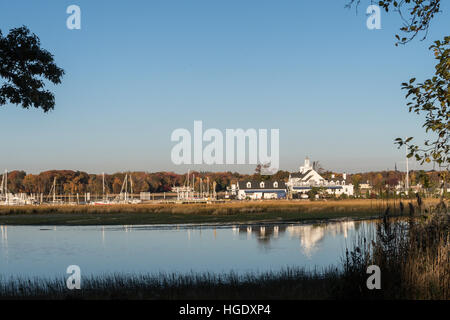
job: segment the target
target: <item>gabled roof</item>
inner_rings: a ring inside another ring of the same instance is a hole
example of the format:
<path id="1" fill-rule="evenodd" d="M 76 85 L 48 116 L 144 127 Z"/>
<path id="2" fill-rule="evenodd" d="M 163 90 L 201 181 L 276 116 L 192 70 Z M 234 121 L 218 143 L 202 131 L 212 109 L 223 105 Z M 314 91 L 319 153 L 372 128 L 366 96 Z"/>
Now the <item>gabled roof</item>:
<path id="1" fill-rule="evenodd" d="M 280 180 L 259 181 L 253 180 L 241 180 L 243 181 L 238 181 L 238 188 L 242 190 L 251 189 L 258 189 L 262 190 L 273 189 L 286 189 L 285 182 Z M 247 188 L 247 182 L 251 182 L 251 186 Z M 276 188 L 274 185 L 275 181 L 276 183 L 277 181 L 278 185 Z M 261 182 L 264 182 L 264 187 L 261 187 Z"/>
<path id="2" fill-rule="evenodd" d="M 291 174 L 291 177 L 294 178 L 298 178 L 302 179 L 309 174 L 312 170 L 309 170 L 304 173 L 296 172 Z"/>

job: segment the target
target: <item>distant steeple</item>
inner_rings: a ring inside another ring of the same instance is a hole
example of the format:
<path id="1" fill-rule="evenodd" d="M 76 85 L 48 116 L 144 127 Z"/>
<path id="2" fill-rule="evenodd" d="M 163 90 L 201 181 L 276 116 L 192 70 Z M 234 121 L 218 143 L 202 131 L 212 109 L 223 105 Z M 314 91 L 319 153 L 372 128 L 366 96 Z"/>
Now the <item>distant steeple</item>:
<path id="1" fill-rule="evenodd" d="M 301 166 L 300 169 L 300 173 L 305 173 L 307 171 L 312 169 L 312 166 L 311 168 L 309 157 L 307 156 L 304 161 L 304 166 Z"/>
<path id="2" fill-rule="evenodd" d="M 397 169 L 397 166 L 395 162 L 395 172 L 399 171 Z"/>

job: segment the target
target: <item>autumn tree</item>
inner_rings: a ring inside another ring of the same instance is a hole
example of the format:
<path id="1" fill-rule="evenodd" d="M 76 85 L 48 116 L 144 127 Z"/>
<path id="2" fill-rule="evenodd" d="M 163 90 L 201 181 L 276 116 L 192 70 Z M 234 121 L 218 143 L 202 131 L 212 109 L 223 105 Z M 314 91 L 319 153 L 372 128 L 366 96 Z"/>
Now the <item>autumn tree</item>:
<path id="1" fill-rule="evenodd" d="M 10 192 L 17 193 L 22 192 L 24 191 L 23 180 L 26 175 L 27 174 L 23 171 L 13 171 L 8 174 L 8 189 Z"/>
<path id="2" fill-rule="evenodd" d="M 38 192 L 37 189 L 37 180 L 35 176 L 31 174 L 27 174 L 24 178 L 22 182 L 24 189 L 25 192 L 28 193 Z"/>
<path id="3" fill-rule="evenodd" d="M 373 180 L 373 185 L 375 189 L 381 192 L 384 186 L 384 181 L 383 177 L 381 173 L 377 173 Z"/>
<path id="4" fill-rule="evenodd" d="M 356 195 L 360 195 L 360 185 L 362 177 L 360 174 L 354 174 L 356 175 L 352 175 L 352 183 L 354 186 L 355 193 Z"/>
<path id="5" fill-rule="evenodd" d="M 112 186 L 113 193 L 117 194 L 120 193 L 122 186 L 122 181 L 117 177 L 115 178 L 114 178 Z"/>

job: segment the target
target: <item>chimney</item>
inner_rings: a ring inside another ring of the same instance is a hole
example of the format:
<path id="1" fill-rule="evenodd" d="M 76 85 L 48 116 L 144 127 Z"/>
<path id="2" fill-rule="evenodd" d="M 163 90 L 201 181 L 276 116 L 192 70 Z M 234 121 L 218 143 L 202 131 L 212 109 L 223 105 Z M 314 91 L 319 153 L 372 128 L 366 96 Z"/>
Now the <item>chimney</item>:
<path id="1" fill-rule="evenodd" d="M 343 173 L 343 179 L 346 180 L 346 173 Z"/>

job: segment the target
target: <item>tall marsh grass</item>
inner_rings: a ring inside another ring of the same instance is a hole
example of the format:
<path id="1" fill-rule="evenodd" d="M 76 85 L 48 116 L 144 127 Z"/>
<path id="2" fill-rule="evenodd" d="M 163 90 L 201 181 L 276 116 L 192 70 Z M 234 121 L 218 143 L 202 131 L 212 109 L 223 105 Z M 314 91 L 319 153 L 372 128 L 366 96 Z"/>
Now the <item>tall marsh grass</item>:
<path id="1" fill-rule="evenodd" d="M 450 217 L 447 206 L 436 206 L 432 212 L 416 217 L 412 216 L 405 220 L 393 219 L 387 210 L 381 221 L 377 225 L 376 238 L 371 243 L 363 237 L 358 240 L 354 249 L 346 252 L 343 262 L 344 271 L 342 275 L 342 286 L 339 290 L 343 296 L 350 298 L 416 299 L 437 299 L 450 300 Z M 377 265 L 381 268 L 382 290 L 368 290 L 364 283 L 367 276 L 365 272 L 370 265 Z"/>
<path id="2" fill-rule="evenodd" d="M 81 283 L 82 289 L 70 291 L 65 286 L 65 279 L 11 279 L 7 281 L 0 281 L 0 299 L 318 299 L 329 298 L 331 294 L 330 288 L 334 286 L 333 282 L 338 278 L 337 270 L 330 269 L 319 272 L 318 270 L 308 271 L 301 268 L 287 268 L 278 272 L 252 273 L 241 275 L 232 272 L 225 274 L 204 273 L 172 274 L 163 273 L 159 274 L 135 275 L 117 274 L 94 277 L 83 279 Z"/>

